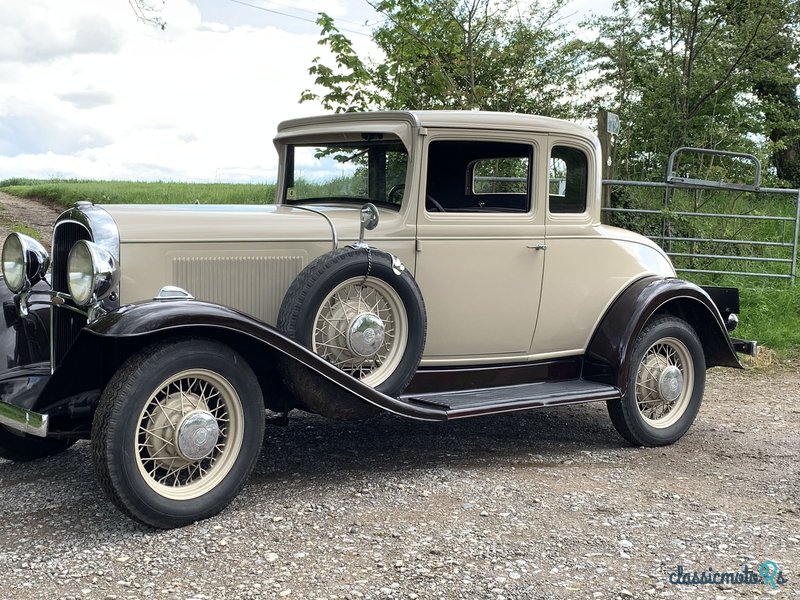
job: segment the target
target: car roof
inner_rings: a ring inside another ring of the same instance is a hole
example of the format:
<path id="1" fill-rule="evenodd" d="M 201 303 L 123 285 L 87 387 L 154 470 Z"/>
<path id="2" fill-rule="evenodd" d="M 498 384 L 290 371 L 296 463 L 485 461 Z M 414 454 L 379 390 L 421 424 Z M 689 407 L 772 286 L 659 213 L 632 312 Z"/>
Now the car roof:
<path id="1" fill-rule="evenodd" d="M 529 132 L 558 133 L 594 138 L 594 133 L 586 127 L 564 120 L 535 115 L 501 112 L 442 110 L 421 110 L 419 111 L 395 111 L 353 112 L 332 114 L 288 120 L 279 123 L 278 132 L 284 132 L 290 129 L 329 124 L 352 123 L 378 121 L 403 121 L 418 127 L 490 129 L 515 130 Z"/>

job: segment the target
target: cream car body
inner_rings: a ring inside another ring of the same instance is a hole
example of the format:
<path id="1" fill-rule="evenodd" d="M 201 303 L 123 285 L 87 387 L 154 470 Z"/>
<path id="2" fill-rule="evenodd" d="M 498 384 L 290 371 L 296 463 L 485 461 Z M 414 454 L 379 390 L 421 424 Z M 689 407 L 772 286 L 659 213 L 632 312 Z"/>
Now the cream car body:
<path id="1" fill-rule="evenodd" d="M 306 119 L 283 124 L 275 143 L 281 156 L 290 144 L 308 140 L 345 138 L 365 127 L 374 132 L 396 135 L 408 148 L 412 158 L 406 184 L 408 192 L 399 211 L 381 208 L 379 227 L 368 236 L 369 244 L 399 257 L 420 284 L 428 316 L 428 335 L 421 365 L 452 365 L 537 360 L 583 352 L 606 309 L 630 283 L 647 275 L 672 277 L 676 274 L 662 249 L 645 237 L 600 223 L 599 148 L 589 130 L 556 120 L 533 116 L 435 111 L 371 116 L 367 122 L 362 115 Z M 320 215 L 279 203 L 273 206 L 103 206 L 119 228 L 122 271 L 120 298 L 122 304 L 152 299 L 164 285 L 178 285 L 200 299 L 231 306 L 275 326 L 283 296 L 298 273 L 312 260 L 332 249 L 331 226 Z M 530 210 L 524 213 L 442 213 L 425 210 L 425 182 L 437 173 L 427 171 L 426 146 L 432 139 L 504 140 L 530 144 L 534 149 L 535 182 Z M 575 146 L 587 154 L 589 168 L 586 210 L 579 214 L 554 214 L 547 210 L 549 148 L 555 145 Z M 342 247 L 358 239 L 358 222 L 353 216 L 355 208 L 325 207 Z M 504 322 L 496 318 L 497 307 L 514 317 Z M 548 246 L 541 251 L 530 247 L 537 243 Z"/>
<path id="2" fill-rule="evenodd" d="M 26 460 L 63 451 L 76 439 L 90 438 L 100 483 L 115 505 L 133 518 L 156 527 L 174 527 L 217 513 L 238 493 L 259 454 L 266 409 L 283 414 L 297 408 L 334 418 L 358 418 L 384 411 L 414 419 L 440 421 L 581 402 L 605 401 L 618 432 L 635 445 L 662 445 L 675 442 L 687 431 L 699 409 L 707 366 L 741 367 L 734 351 L 753 350 L 754 344 L 728 338 L 738 310 L 737 290 L 705 290 L 679 279 L 665 253 L 648 238 L 600 223 L 600 158 L 597 138 L 585 128 L 554 119 L 514 114 L 432 111 L 332 115 L 283 122 L 275 139 L 280 164 L 274 205 L 78 205 L 62 214 L 54 228 L 51 274 L 49 255 L 35 240 L 13 233 L 3 248 L 5 326 L 0 335 L 7 368 L 0 373 L 0 457 Z"/>

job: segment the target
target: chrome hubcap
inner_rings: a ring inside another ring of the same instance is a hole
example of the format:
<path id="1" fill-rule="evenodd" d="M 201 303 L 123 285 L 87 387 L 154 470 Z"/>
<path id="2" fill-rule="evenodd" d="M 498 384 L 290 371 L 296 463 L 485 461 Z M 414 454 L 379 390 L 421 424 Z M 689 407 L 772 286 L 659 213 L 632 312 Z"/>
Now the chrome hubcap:
<path id="1" fill-rule="evenodd" d="M 663 369 L 659 378 L 658 387 L 659 393 L 662 399 L 668 402 L 673 402 L 678 399 L 683 387 L 683 375 L 679 368 L 673 365 L 670 365 Z"/>
<path id="2" fill-rule="evenodd" d="M 350 324 L 348 331 L 348 348 L 355 354 L 364 357 L 369 357 L 377 353 L 383 344 L 385 335 L 385 327 L 383 322 L 378 316 L 371 313 L 365 313 L 357 316 Z"/>
<path id="3" fill-rule="evenodd" d="M 184 417 L 177 428 L 177 449 L 183 457 L 191 461 L 199 460 L 209 455 L 214 449 L 217 444 L 220 434 L 219 424 L 210 412 L 202 410 L 192 412 Z"/>
<path id="4" fill-rule="evenodd" d="M 694 383 L 694 374 L 690 352 L 684 343 L 676 338 L 664 338 L 649 348 L 640 362 L 636 377 L 636 400 L 639 412 L 652 427 L 663 428 L 671 426 L 681 418 L 690 402 Z"/>

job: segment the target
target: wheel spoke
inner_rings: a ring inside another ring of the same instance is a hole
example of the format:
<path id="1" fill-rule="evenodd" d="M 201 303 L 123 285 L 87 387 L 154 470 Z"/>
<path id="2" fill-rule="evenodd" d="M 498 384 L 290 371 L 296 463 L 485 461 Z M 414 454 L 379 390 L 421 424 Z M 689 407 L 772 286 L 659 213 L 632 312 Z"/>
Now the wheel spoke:
<path id="1" fill-rule="evenodd" d="M 186 376 L 176 378 L 167 382 L 151 396 L 141 414 L 137 430 L 136 452 L 141 470 L 151 486 L 174 489 L 178 497 L 194 497 L 191 489 L 204 490 L 210 487 L 215 479 L 224 476 L 235 456 L 225 457 L 230 447 L 229 442 L 232 426 L 234 435 L 241 435 L 241 415 L 238 398 L 230 387 L 220 387 L 213 372 L 208 372 L 212 378 L 187 372 Z M 203 458 L 196 460 L 186 459 L 179 450 L 177 438 L 179 419 L 193 411 L 202 411 L 216 420 L 218 441 Z M 216 465 L 227 465 L 225 472 L 220 472 Z M 236 405 L 231 404 L 231 397 L 236 399 Z M 231 385 L 222 379 L 223 384 Z"/>
<path id="2" fill-rule="evenodd" d="M 651 426 L 661 429 L 673 426 L 684 412 L 692 399 L 693 374 L 690 351 L 680 338 L 674 337 L 663 337 L 647 349 L 639 363 L 635 381 L 634 399 L 641 415 Z M 677 382 L 679 387 L 674 397 L 667 390 Z M 662 396 L 662 388 L 665 384 L 664 393 L 669 395 L 669 399 Z M 675 368 L 680 374 L 676 373 Z"/>

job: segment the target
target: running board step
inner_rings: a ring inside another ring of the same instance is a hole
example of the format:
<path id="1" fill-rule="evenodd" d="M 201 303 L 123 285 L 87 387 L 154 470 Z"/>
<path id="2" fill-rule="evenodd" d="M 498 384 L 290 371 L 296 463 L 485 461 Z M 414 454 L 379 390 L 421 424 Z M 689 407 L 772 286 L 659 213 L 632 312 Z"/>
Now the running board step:
<path id="1" fill-rule="evenodd" d="M 457 391 L 453 392 L 411 395 L 400 397 L 403 401 L 413 404 L 421 404 L 442 409 L 446 414 L 447 419 L 452 419 L 570 404 L 620 399 L 620 391 L 615 387 L 595 382 L 578 379 L 553 382 L 541 382 L 501 387 Z"/>

